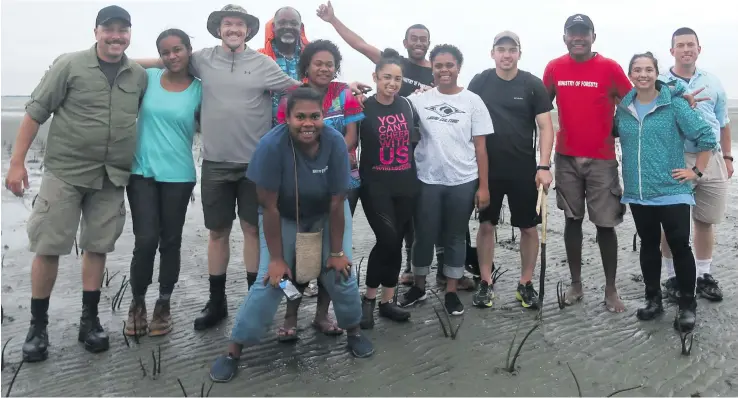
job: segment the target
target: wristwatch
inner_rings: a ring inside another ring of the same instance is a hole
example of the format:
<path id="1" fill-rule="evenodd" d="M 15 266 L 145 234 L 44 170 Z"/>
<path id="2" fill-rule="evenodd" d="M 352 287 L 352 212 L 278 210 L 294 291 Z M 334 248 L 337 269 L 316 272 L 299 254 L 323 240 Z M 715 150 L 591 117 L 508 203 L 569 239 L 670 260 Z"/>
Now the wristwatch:
<path id="1" fill-rule="evenodd" d="M 730 160 L 732 163 L 734 160 L 734 158 L 732 156 L 728 155 L 725 155 L 723 156 L 724 160 Z"/>
<path id="2" fill-rule="evenodd" d="M 538 165 L 536 169 L 537 171 L 540 170 L 545 170 L 549 171 L 550 170 L 550 166 Z"/>
<path id="3" fill-rule="evenodd" d="M 339 252 L 332 252 L 328 255 L 331 257 L 341 257 L 345 256 L 344 250 Z"/>
<path id="4" fill-rule="evenodd" d="M 703 175 L 703 173 L 696 167 L 698 166 L 694 166 L 692 169 L 692 170 L 700 179 Z"/>

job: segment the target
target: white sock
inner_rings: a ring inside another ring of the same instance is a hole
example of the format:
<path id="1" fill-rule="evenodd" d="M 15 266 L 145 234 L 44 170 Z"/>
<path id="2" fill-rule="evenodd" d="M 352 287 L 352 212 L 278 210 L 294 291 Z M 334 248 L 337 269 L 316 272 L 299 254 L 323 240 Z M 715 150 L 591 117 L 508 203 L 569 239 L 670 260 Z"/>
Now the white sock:
<path id="1" fill-rule="evenodd" d="M 666 270 L 667 274 L 667 278 L 671 278 L 675 277 L 675 275 L 673 259 L 664 257 L 662 257 L 662 265 Z"/>
<path id="2" fill-rule="evenodd" d="M 701 277 L 705 274 L 710 274 L 710 271 L 712 259 L 706 259 L 704 260 L 696 260 L 696 264 L 697 276 Z"/>

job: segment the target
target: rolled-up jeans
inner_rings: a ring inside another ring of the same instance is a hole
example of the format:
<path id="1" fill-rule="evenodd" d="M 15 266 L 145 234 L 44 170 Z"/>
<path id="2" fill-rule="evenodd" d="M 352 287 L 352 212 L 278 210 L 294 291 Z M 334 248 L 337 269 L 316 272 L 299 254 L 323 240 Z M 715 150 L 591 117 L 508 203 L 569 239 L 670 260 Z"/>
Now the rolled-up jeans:
<path id="1" fill-rule="evenodd" d="M 467 183 L 451 186 L 421 183 L 420 191 L 417 202 L 415 216 L 415 240 L 412 251 L 413 274 L 417 276 L 427 276 L 430 272 L 430 266 L 433 260 L 434 246 L 437 242 L 444 250 L 444 262 L 443 273 L 447 278 L 458 279 L 464 275 L 464 265 L 466 261 L 466 236 L 469 220 L 474 207 L 474 198 L 478 185 L 478 179 Z"/>
<path id="2" fill-rule="evenodd" d="M 268 285 L 264 285 L 263 281 L 268 272 L 270 257 L 263 230 L 263 217 L 260 213 L 259 220 L 260 260 L 257 279 L 240 306 L 230 337 L 231 341 L 245 346 L 258 344 L 260 340 L 270 329 L 279 306 L 285 296 L 281 288 Z M 324 221 L 322 255 L 323 268 L 319 278 L 321 284 L 331 297 L 336 318 L 339 327 L 345 329 L 358 325 L 362 316 L 361 299 L 353 266 L 348 278 L 340 276 L 337 281 L 335 269 L 325 269 L 330 251 L 330 232 L 329 219 L 327 215 Z M 281 223 L 283 257 L 295 276 L 295 246 L 297 227 L 294 220 L 282 218 Z M 352 259 L 352 220 L 348 200 L 344 204 L 345 227 L 343 237 L 343 250 L 350 262 Z"/>

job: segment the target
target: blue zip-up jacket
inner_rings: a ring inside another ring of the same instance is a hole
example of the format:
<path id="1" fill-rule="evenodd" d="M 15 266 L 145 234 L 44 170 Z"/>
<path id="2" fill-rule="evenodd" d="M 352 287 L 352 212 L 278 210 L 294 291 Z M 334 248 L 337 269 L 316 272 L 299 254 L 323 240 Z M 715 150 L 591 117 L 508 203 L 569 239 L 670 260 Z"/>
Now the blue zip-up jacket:
<path id="1" fill-rule="evenodd" d="M 660 91 L 653 109 L 645 116 L 641 124 L 633 103 L 636 99 L 636 88 L 632 89 L 623 99 L 617 108 L 615 119 L 619 133 L 622 152 L 622 162 L 624 189 L 624 197 L 639 200 L 649 199 L 657 197 L 692 193 L 692 185 L 680 182 L 672 177 L 672 170 L 686 167 L 684 156 L 684 147 L 685 139 L 693 142 L 699 151 L 707 151 L 715 149 L 718 144 L 709 124 L 703 119 L 699 112 L 691 108 L 686 100 L 673 94 L 670 90 L 665 87 Z"/>

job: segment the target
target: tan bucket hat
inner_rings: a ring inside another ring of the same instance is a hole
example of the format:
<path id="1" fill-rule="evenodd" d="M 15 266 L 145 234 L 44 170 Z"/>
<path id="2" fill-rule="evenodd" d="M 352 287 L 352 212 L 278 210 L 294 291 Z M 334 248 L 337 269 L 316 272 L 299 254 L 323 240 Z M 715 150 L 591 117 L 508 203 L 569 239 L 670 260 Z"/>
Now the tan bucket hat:
<path id="1" fill-rule="evenodd" d="M 207 29 L 215 38 L 222 39 L 218 33 L 218 31 L 222 18 L 231 16 L 241 18 L 245 21 L 248 29 L 248 33 L 245 39 L 246 43 L 253 38 L 258 33 L 260 26 L 260 22 L 258 18 L 248 13 L 243 7 L 233 4 L 228 4 L 219 11 L 212 12 L 209 16 L 207 22 Z"/>

